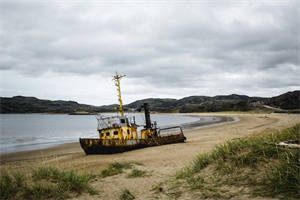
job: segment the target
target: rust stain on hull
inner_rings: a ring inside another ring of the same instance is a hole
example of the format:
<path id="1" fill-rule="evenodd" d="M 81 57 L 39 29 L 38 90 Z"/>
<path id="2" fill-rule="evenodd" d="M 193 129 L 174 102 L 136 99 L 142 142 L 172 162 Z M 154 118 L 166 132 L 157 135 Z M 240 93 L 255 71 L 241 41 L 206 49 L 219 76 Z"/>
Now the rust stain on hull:
<path id="1" fill-rule="evenodd" d="M 136 149 L 162 145 L 176 143 L 181 143 L 185 142 L 186 138 L 183 134 L 184 133 L 180 133 L 180 134 L 164 136 L 159 136 L 146 139 L 128 140 L 121 140 L 117 139 L 105 140 L 93 138 L 80 138 L 79 141 L 82 148 L 85 152 L 87 155 L 92 154 L 108 154 L 119 153 Z"/>

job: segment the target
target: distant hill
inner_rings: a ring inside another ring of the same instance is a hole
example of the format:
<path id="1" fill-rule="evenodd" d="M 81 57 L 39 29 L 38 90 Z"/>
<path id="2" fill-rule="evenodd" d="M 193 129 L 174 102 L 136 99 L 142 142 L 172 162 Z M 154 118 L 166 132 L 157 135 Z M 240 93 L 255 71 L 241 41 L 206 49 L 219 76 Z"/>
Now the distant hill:
<path id="1" fill-rule="evenodd" d="M 79 111 L 94 112 L 102 112 L 109 111 L 111 107 L 104 107 L 106 106 L 100 107 L 83 104 L 80 104 L 74 101 L 66 101 L 56 100 L 58 101 L 43 100 L 33 97 L 15 96 L 11 98 L 0 97 L 1 106 L 0 109 L 0 113 L 70 113 Z"/>
<path id="2" fill-rule="evenodd" d="M 244 95 L 233 94 L 229 95 L 220 95 L 212 97 L 204 96 L 191 96 L 183 98 L 178 100 L 174 99 L 167 99 L 155 98 L 139 100 L 124 106 L 126 108 L 133 109 L 133 110 L 137 109 L 145 102 L 149 103 L 151 111 L 164 112 L 180 112 L 184 113 L 191 112 L 206 112 L 229 111 L 240 111 L 259 110 L 266 109 L 265 105 L 266 105 L 281 109 L 300 109 L 300 91 L 298 90 L 292 92 L 288 92 L 278 96 L 270 98 L 256 97 L 251 97 Z"/>
<path id="3" fill-rule="evenodd" d="M 165 112 L 184 112 L 182 113 L 191 112 L 205 112 L 228 111 L 244 111 L 249 110 L 252 108 L 250 104 L 253 102 L 256 102 L 260 100 L 264 100 L 264 98 L 252 97 L 241 95 L 231 94 L 233 95 L 225 95 L 212 97 L 204 96 L 192 96 L 183 98 L 178 100 L 172 99 L 147 99 L 139 100 L 125 106 L 132 109 L 136 109 L 138 105 L 142 105 L 145 102 L 149 103 L 152 111 Z"/>
<path id="4" fill-rule="evenodd" d="M 283 109 L 299 109 L 300 105 L 300 91 L 295 91 L 293 92 L 288 92 L 278 96 L 274 97 L 271 98 L 266 101 L 266 104 L 272 106 L 277 107 Z"/>
<path id="5" fill-rule="evenodd" d="M 300 92 L 298 89 L 297 91 L 289 92 L 271 98 L 251 97 L 244 95 L 233 94 L 231 95 L 220 95 L 212 97 L 204 96 L 192 96 L 183 98 L 178 100 L 167 98 L 151 98 L 135 101 L 124 106 L 125 110 L 135 111 L 135 110 L 139 109 L 144 102 L 149 103 L 151 111 L 160 112 L 180 112 L 184 113 L 189 112 L 206 112 L 229 111 L 244 111 L 255 110 L 270 109 L 273 107 L 279 109 L 289 110 L 296 109 L 300 109 Z M 33 97 L 16 96 L 11 98 L 4 97 L 0 97 L 0 113 L 67 113 L 86 112 L 90 113 L 103 112 L 110 112 L 115 110 L 113 109 L 119 105 L 91 106 L 93 105 L 80 104 L 74 101 L 63 101 L 59 100 L 57 101 L 43 100 Z"/>
<path id="6" fill-rule="evenodd" d="M 174 110 L 176 105 L 177 100 L 175 99 L 163 98 L 165 99 L 157 98 L 149 98 L 147 99 L 139 100 L 131 103 L 124 106 L 126 108 L 124 109 L 129 109 L 134 110 L 138 109 L 146 102 L 149 104 L 150 108 L 150 110 L 160 112 L 170 112 Z"/>

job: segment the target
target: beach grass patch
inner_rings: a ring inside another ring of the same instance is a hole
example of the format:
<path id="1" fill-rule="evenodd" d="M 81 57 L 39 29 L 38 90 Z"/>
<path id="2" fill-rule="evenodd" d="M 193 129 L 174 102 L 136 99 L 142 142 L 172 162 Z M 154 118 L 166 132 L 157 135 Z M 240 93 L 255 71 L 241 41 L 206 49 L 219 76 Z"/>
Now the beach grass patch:
<path id="1" fill-rule="evenodd" d="M 176 176 L 175 174 L 176 179 L 184 179 L 192 176 L 193 172 L 192 174 L 192 169 L 190 167 L 186 167 L 176 172 Z"/>
<path id="2" fill-rule="evenodd" d="M 300 155 L 300 150 L 281 147 L 277 146 L 278 143 L 284 141 L 299 141 L 300 135 L 300 123 L 290 128 L 278 132 L 274 132 L 268 135 L 256 137 L 249 137 L 228 141 L 221 145 L 216 146 L 212 152 L 198 155 L 190 166 L 184 168 L 176 173 L 175 178 L 180 185 L 175 189 L 182 188 L 185 186 L 192 190 L 196 190 L 198 194 L 203 198 L 229 198 L 233 196 L 243 194 L 266 197 L 271 197 L 295 199 L 300 198 L 299 187 L 300 189 L 300 163 L 299 159 Z M 243 193 L 244 189 L 248 191 Z M 221 190 L 226 192 L 220 193 Z"/>
<path id="3" fill-rule="evenodd" d="M 99 191 L 92 187 L 89 187 L 88 189 L 88 193 L 93 196 L 94 195 L 99 195 Z"/>
<path id="4" fill-rule="evenodd" d="M 100 172 L 100 176 L 103 178 L 110 176 L 116 175 L 122 173 L 123 171 L 122 169 L 110 168 L 106 169 L 105 169 Z"/>
<path id="5" fill-rule="evenodd" d="M 135 163 L 137 165 L 143 165 L 137 162 L 131 161 L 129 162 L 114 162 L 109 164 L 107 168 L 102 170 L 100 173 L 100 177 L 104 178 L 110 176 L 112 176 L 123 173 L 123 170 L 126 169 L 131 169 Z"/>
<path id="6" fill-rule="evenodd" d="M 19 199 L 63 199 L 68 197 L 70 195 L 68 194 L 57 184 L 46 182 L 38 181 L 40 182 L 35 182 L 31 184 L 26 185 L 23 189 L 22 192 L 19 197 L 22 197 Z"/>
<path id="7" fill-rule="evenodd" d="M 141 170 L 137 169 L 132 169 L 132 171 L 125 177 L 130 178 L 142 177 L 146 175 L 146 171 Z"/>
<path id="8" fill-rule="evenodd" d="M 127 189 L 123 189 L 120 195 L 119 199 L 122 200 L 131 200 L 135 199 L 135 196 Z"/>
<path id="9" fill-rule="evenodd" d="M 32 178 L 35 180 L 46 179 L 59 179 L 61 174 L 61 171 L 57 168 L 49 166 L 44 166 L 46 167 L 41 167 L 34 170 L 33 170 L 32 174 Z"/>
<path id="10" fill-rule="evenodd" d="M 9 199 L 15 195 L 13 194 L 15 194 L 19 191 L 20 187 L 20 182 L 15 180 L 14 177 L 9 174 L 8 173 L 8 172 L 3 170 L 2 172 L 1 170 L 0 181 L 0 195 L 1 199 Z M 22 182 L 23 184 L 23 181 Z"/>
<path id="11" fill-rule="evenodd" d="M 63 170 L 53 167 L 47 166 L 45 167 L 41 167 L 33 170 L 30 175 L 24 175 L 19 172 L 14 172 L 10 173 L 5 171 L 1 172 L 0 179 L 0 199 L 63 199 L 69 197 L 73 195 L 79 195 L 83 192 L 86 192 L 92 195 L 98 194 L 97 190 L 92 187 L 90 183 L 94 176 L 90 174 L 80 174 L 72 170 Z"/>
<path id="12" fill-rule="evenodd" d="M 132 163 L 130 162 L 121 162 L 123 163 L 117 162 L 113 162 L 115 163 L 111 163 L 109 166 L 109 168 L 122 169 L 130 169 L 132 167 Z"/>

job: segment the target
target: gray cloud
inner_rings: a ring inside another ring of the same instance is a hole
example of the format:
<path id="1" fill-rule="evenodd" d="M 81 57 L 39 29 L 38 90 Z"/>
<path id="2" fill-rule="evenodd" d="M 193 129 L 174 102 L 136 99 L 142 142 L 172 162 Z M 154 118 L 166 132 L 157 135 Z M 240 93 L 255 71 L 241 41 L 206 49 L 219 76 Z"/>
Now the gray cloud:
<path id="1" fill-rule="evenodd" d="M 259 95 L 268 96 L 294 89 L 299 89 L 300 85 L 298 79 L 300 75 L 299 56 L 299 3 L 295 1 L 242 1 L 238 3 L 234 1 L 190 1 L 185 3 L 181 1 L 167 2 L 150 1 L 146 2 L 96 1 L 38 1 L 17 1 L 9 0 L 0 2 L 0 71 L 5 72 L 12 72 L 25 79 L 46 76 L 47 73 L 53 73 L 53 82 L 59 77 L 67 76 L 82 77 L 88 79 L 92 76 L 109 77 L 116 71 L 126 74 L 130 80 L 128 94 L 132 100 L 147 96 L 179 98 L 188 95 L 207 95 L 226 94 L 237 92 L 249 95 Z M 17 95 L 15 91 L 22 91 L 22 86 L 17 83 L 9 89 L 2 88 L 2 95 Z M 62 80 L 61 87 L 68 91 L 68 87 Z M 82 101 L 92 102 L 86 98 Z M 92 87 L 88 89 L 93 93 Z M 2 82 L 2 87 L 7 83 Z M 134 93 L 134 85 L 137 89 Z"/>

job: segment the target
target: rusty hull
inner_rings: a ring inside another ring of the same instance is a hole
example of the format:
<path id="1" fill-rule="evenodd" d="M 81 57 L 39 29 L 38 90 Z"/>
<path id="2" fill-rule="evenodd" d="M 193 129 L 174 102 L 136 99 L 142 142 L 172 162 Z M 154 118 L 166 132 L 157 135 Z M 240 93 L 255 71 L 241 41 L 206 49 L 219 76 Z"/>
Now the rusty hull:
<path id="1" fill-rule="evenodd" d="M 159 136 L 151 137 L 147 139 L 128 139 L 124 140 L 116 139 L 105 140 L 93 138 L 81 138 L 79 139 L 80 143 L 81 146 L 87 155 L 92 154 L 108 154 L 119 153 L 136 149 L 144 148 L 154 146 L 176 143 L 180 143 L 185 142 L 186 138 L 183 134 L 184 133 L 180 133 L 181 134 L 163 136 Z"/>

